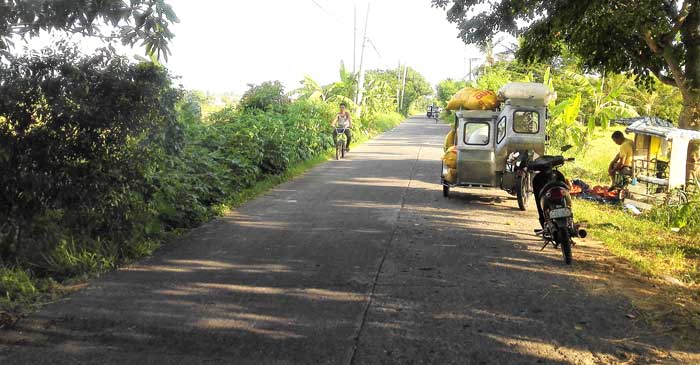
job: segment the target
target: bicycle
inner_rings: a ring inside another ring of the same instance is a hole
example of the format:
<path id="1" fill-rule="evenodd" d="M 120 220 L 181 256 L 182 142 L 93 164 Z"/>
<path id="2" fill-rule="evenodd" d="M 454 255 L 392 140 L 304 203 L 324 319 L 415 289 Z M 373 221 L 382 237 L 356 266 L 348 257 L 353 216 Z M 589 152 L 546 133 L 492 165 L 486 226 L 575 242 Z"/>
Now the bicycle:
<path id="1" fill-rule="evenodd" d="M 335 159 L 338 160 L 345 157 L 345 155 L 347 148 L 347 137 L 345 131 L 349 128 L 335 128 L 336 134 L 335 148 L 336 150 L 335 155 Z"/>

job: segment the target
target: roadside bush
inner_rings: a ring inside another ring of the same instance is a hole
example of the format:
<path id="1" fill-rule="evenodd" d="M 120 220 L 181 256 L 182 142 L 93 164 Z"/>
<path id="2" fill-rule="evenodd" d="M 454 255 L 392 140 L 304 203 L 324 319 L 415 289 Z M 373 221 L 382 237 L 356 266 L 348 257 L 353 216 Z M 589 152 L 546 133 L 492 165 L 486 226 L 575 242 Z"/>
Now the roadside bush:
<path id="1" fill-rule="evenodd" d="M 25 272 L 20 270 L 13 270 L 2 268 L 0 268 L 0 293 L 4 294 L 0 297 L 0 301 L 23 301 L 32 299 L 36 294 L 37 290 L 29 275 Z"/>
<path id="2" fill-rule="evenodd" d="M 696 195 L 691 197 L 687 203 L 675 206 L 663 205 L 656 206 L 644 215 L 648 219 L 661 224 L 668 228 L 678 228 L 682 231 L 688 234 L 694 234 L 696 235 L 700 233 L 700 196 Z"/>
<path id="3" fill-rule="evenodd" d="M 283 111 L 285 106 L 289 104 L 289 98 L 285 95 L 283 85 L 278 81 L 268 81 L 258 85 L 249 84 L 249 90 L 245 92 L 241 99 L 240 105 L 240 109 L 249 111 L 255 109 L 263 111 L 271 111 L 269 110 Z"/>
<path id="4" fill-rule="evenodd" d="M 211 115 L 207 124 L 199 123 L 188 124 L 185 129 L 187 142 L 181 154 L 169 156 L 162 169 L 152 176 L 156 191 L 154 205 L 165 230 L 193 227 L 209 219 L 220 212 L 220 207 L 238 191 L 250 187 L 266 175 L 284 173 L 290 164 L 309 159 L 326 149 L 332 143 L 328 126 L 334 112 L 324 103 L 300 101 L 289 105 L 285 114 L 274 111 L 246 110 L 227 108 Z"/>
<path id="5" fill-rule="evenodd" d="M 330 122 L 337 111 L 326 102 L 305 100 L 289 103 L 278 81 L 252 87 L 238 107 L 228 107 L 204 117 L 205 97 L 173 88 L 171 77 L 165 69 L 153 63 L 134 64 L 106 50 L 91 56 L 82 55 L 72 46 L 59 44 L 57 48 L 12 59 L 0 65 L 0 189 L 0 299 L 27 301 L 53 283 L 48 277 L 58 280 L 111 269 L 124 262 L 151 254 L 170 233 L 196 226 L 219 214 L 245 189 L 250 188 L 267 176 L 284 174 L 290 166 L 317 156 L 332 145 Z M 389 129 L 404 119 L 396 112 L 365 117 L 357 121 L 357 132 L 362 136 Z"/>
<path id="6" fill-rule="evenodd" d="M 166 70 L 152 63 L 134 64 L 105 50 L 93 56 L 82 55 L 72 46 L 60 43 L 57 48 L 14 58 L 9 63 L 0 63 L 0 166 L 3 173 L 0 177 L 0 263 L 28 262 L 40 271 L 48 269 L 52 254 L 62 241 L 75 241 L 78 247 L 108 247 L 111 255 L 123 256 L 125 243 L 143 238 L 142 223 L 150 213 L 146 203 L 154 192 L 146 176 L 160 155 L 177 152 L 182 141 L 181 130 L 176 121 L 174 105 L 179 96 Z"/>
<path id="7" fill-rule="evenodd" d="M 388 130 L 396 126 L 406 118 L 397 112 L 387 112 L 385 113 L 380 113 L 363 118 L 361 122 L 362 127 L 369 133 L 379 132 Z"/>

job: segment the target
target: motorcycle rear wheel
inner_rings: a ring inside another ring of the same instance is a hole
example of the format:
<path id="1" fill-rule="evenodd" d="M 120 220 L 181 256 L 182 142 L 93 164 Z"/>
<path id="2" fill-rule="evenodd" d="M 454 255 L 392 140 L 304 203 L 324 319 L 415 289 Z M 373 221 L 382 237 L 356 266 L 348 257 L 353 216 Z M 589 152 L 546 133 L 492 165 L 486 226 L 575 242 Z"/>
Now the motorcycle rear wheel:
<path id="1" fill-rule="evenodd" d="M 572 242 L 570 234 L 567 229 L 559 229 L 556 233 L 555 237 L 555 241 L 561 246 L 562 253 L 564 258 L 564 262 L 568 265 L 571 265 L 572 261 L 572 247 L 571 242 Z"/>

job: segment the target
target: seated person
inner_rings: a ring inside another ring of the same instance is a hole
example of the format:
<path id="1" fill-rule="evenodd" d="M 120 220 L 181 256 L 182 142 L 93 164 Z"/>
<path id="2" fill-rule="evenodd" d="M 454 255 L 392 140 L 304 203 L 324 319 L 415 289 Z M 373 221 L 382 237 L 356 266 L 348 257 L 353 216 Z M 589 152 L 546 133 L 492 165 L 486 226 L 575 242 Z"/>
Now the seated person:
<path id="1" fill-rule="evenodd" d="M 620 146 L 619 152 L 611 162 L 608 169 L 608 173 L 611 178 L 613 187 L 616 183 L 616 176 L 619 175 L 627 177 L 631 177 L 633 173 L 632 170 L 634 151 L 634 143 L 632 140 L 625 138 L 624 134 L 620 131 L 616 131 L 612 134 L 612 138 L 615 143 Z"/>

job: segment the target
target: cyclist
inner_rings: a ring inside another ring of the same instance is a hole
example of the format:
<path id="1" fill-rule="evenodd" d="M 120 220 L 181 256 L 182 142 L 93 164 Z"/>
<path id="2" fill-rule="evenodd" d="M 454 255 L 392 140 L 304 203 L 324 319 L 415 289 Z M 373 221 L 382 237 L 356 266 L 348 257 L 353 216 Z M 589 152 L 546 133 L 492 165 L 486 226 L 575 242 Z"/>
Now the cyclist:
<path id="1" fill-rule="evenodd" d="M 347 139 L 346 146 L 346 152 L 349 152 L 349 147 L 351 142 L 352 134 L 350 128 L 352 128 L 352 119 L 349 112 L 346 109 L 346 104 L 341 102 L 340 107 L 340 112 L 336 114 L 336 115 L 332 123 L 333 131 L 333 137 L 334 145 L 337 141 L 338 129 L 345 129 L 344 133 Z"/>

